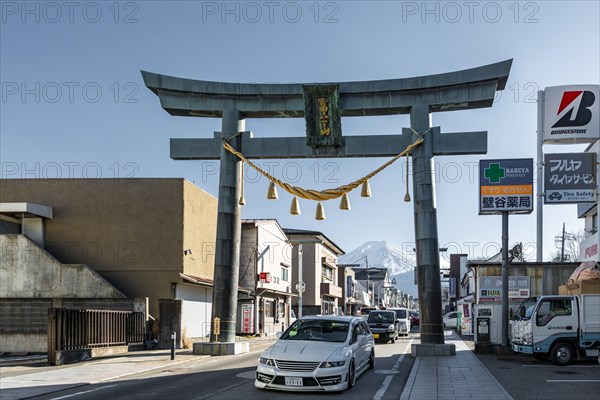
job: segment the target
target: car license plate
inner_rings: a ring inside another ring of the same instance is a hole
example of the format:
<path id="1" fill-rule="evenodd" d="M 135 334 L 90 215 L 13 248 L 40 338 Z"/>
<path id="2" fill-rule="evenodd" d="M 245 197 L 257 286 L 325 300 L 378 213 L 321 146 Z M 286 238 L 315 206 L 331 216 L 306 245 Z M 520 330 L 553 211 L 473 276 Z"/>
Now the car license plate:
<path id="1" fill-rule="evenodd" d="M 373 334 L 373 338 L 376 339 L 378 339 L 379 338 L 379 334 Z"/>
<path id="2" fill-rule="evenodd" d="M 285 385 L 288 386 L 303 386 L 303 382 L 302 378 L 298 377 L 285 377 Z"/>

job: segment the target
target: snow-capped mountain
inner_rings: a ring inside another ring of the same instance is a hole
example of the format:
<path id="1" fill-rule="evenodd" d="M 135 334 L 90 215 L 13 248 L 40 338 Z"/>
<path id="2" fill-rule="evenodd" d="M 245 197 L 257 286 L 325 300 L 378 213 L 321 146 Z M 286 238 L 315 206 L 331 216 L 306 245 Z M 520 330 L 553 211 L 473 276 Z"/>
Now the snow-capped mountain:
<path id="1" fill-rule="evenodd" d="M 339 264 L 347 264 L 358 263 L 366 267 L 365 256 L 369 267 L 383 268 L 387 268 L 391 278 L 395 278 L 397 282 L 396 287 L 403 291 L 417 297 L 417 287 L 414 283 L 415 256 L 407 254 L 397 247 L 385 241 L 372 241 L 366 243 L 351 251 L 338 259 Z"/>

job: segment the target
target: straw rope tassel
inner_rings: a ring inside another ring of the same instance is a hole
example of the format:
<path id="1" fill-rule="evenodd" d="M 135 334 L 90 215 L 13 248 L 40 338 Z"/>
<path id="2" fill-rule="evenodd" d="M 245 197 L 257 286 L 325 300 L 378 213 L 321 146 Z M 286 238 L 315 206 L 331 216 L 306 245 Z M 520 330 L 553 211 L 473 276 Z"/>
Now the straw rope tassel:
<path id="1" fill-rule="evenodd" d="M 409 192 L 409 155 L 407 152 L 406 157 L 406 193 L 404 199 L 405 202 L 410 202 L 411 200 L 411 198 Z"/>
<path id="2" fill-rule="evenodd" d="M 241 167 L 241 172 L 240 176 L 241 180 L 241 194 L 238 203 L 240 206 L 244 206 L 246 203 L 244 196 L 244 163 L 242 160 Z"/>

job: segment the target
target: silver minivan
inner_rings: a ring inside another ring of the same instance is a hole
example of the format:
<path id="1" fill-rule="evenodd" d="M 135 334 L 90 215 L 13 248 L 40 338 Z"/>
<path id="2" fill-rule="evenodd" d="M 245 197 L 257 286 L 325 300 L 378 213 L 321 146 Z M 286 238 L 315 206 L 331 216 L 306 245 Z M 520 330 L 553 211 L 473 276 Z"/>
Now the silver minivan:
<path id="1" fill-rule="evenodd" d="M 393 310 L 396 314 L 396 318 L 399 325 L 399 331 L 400 335 L 408 336 L 410 332 L 411 328 L 411 322 L 409 310 L 405 308 L 390 308 L 387 310 Z"/>

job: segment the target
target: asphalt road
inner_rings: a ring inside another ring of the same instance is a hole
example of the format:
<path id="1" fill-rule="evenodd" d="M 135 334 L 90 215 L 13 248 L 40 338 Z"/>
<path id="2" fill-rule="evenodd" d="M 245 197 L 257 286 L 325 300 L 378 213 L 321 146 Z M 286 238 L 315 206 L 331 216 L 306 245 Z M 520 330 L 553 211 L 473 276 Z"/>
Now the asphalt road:
<path id="1" fill-rule="evenodd" d="M 552 400 L 575 399 L 579 400 L 590 399 L 600 399 L 600 365 L 595 361 L 581 361 L 565 367 L 556 366 L 550 363 L 536 360 L 532 357 L 517 354 L 511 355 L 477 354 L 479 358 L 493 375 L 516 400 Z"/>
<path id="2" fill-rule="evenodd" d="M 313 400 L 336 397 L 350 400 L 352 399 L 397 400 L 400 396 L 414 362 L 414 358 L 404 355 L 410 352 L 409 339 L 402 339 L 393 344 L 376 344 L 376 365 L 374 370 L 369 370 L 359 377 L 355 387 L 341 394 L 323 393 L 294 393 L 255 389 L 254 384 L 255 371 L 260 352 L 221 358 L 213 358 L 184 364 L 167 369 L 153 371 L 103 383 L 66 390 L 48 395 L 36 397 L 36 399 L 49 399 L 60 400 L 65 399 L 108 400 L 152 399 L 163 400 L 196 399 L 226 400 L 283 399 L 289 400 L 309 398 Z"/>

